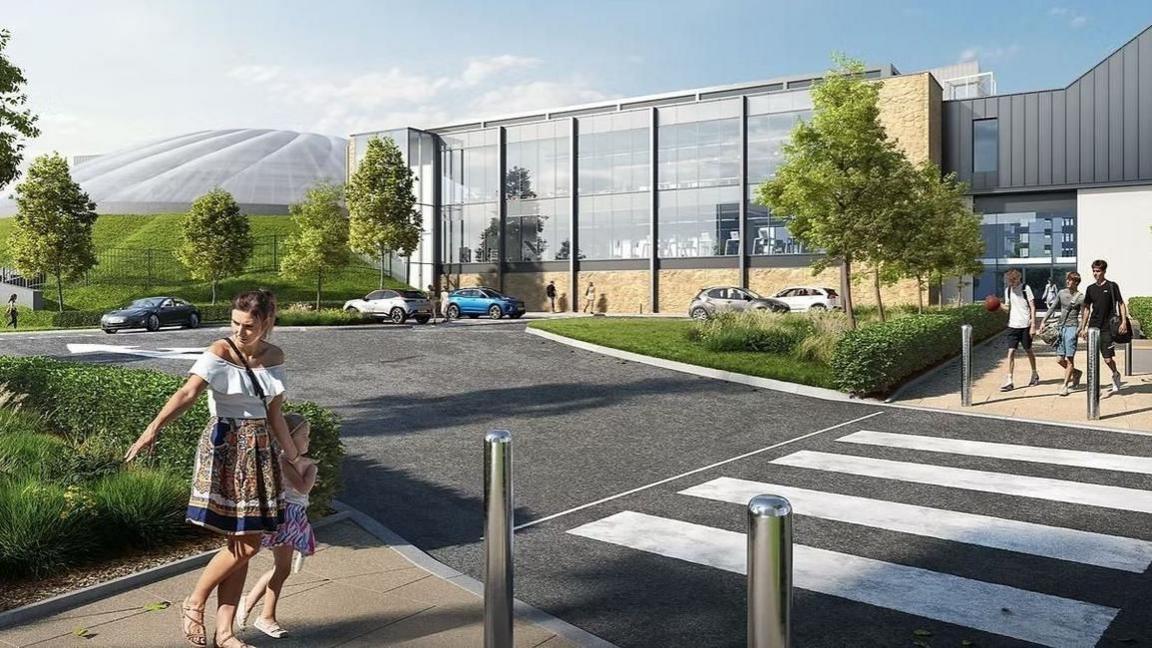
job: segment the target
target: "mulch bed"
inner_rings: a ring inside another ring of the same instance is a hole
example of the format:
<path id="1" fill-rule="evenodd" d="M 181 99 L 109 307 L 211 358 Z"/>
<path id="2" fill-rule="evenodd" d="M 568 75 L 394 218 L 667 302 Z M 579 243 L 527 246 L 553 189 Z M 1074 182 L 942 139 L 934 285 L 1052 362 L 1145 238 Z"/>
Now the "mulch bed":
<path id="1" fill-rule="evenodd" d="M 77 566 L 44 578 L 12 581 L 6 582 L 0 590 L 0 611 L 5 611 L 105 582 L 201 553 L 220 548 L 224 543 L 218 534 L 198 533 L 194 536 L 173 545 L 146 550 L 140 550 L 130 555 L 93 564 Z"/>

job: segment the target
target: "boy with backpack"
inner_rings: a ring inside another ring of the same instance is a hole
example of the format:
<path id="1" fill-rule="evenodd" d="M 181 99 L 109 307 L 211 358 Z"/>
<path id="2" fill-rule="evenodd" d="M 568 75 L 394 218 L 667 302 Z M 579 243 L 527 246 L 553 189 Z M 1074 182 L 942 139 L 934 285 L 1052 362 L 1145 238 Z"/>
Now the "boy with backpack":
<path id="1" fill-rule="evenodd" d="M 1008 346 L 1008 376 L 999 391 L 1006 392 L 1014 389 L 1014 369 L 1016 349 L 1022 346 L 1028 357 L 1031 368 L 1031 376 L 1028 387 L 1038 385 L 1040 380 L 1037 369 L 1036 357 L 1032 349 L 1032 339 L 1035 332 L 1035 320 L 1036 306 L 1034 294 L 1030 287 L 1022 284 L 1020 270 L 1012 269 L 1004 274 L 1006 283 L 1004 302 L 1010 312 L 1006 339 Z"/>

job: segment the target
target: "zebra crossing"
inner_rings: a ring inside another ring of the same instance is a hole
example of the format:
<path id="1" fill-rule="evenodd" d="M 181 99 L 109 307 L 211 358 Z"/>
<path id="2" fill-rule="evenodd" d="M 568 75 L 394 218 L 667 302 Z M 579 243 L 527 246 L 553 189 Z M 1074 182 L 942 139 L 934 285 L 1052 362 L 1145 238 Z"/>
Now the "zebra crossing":
<path id="1" fill-rule="evenodd" d="M 1109 473 L 1152 476 L 1152 458 L 1067 449 L 865 430 L 838 437 L 833 446 L 865 452 L 895 451 L 905 461 L 801 449 L 767 462 L 772 473 L 797 474 L 772 468 L 798 469 L 805 474 L 862 477 L 877 480 L 881 493 L 902 483 L 957 490 L 974 497 L 1014 497 L 1038 507 L 1052 501 L 1102 509 L 1105 515 L 1144 515 L 1152 513 L 1152 490 L 1106 485 Z M 800 534 L 794 539 L 794 587 L 1054 648 L 1096 646 L 1120 611 L 1118 607 L 1025 588 L 812 546 Z M 1045 524 L 990 515 L 991 506 L 977 513 L 801 487 L 774 480 L 762 481 L 721 476 L 682 489 L 673 496 L 743 506 L 754 495 L 769 493 L 789 498 L 796 515 L 954 543 L 978 550 L 1005 551 L 1128 574 L 1144 574 L 1152 563 L 1152 541 L 1075 528 L 1045 515 Z M 573 536 L 740 574 L 745 573 L 746 539 L 743 533 L 625 509 L 566 531 Z M 1003 472 L 1007 461 L 1043 466 L 1056 470 L 1100 471 L 1092 482 Z M 967 466 L 978 460 L 992 460 L 999 469 L 981 470 L 946 465 L 938 456 L 962 457 Z"/>

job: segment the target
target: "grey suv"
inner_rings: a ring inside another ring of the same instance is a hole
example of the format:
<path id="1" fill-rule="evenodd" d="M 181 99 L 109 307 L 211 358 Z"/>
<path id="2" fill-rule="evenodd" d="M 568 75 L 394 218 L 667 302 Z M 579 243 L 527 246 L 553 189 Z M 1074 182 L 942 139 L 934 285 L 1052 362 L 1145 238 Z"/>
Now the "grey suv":
<path id="1" fill-rule="evenodd" d="M 737 287 L 725 286 L 715 286 L 702 289 L 691 302 L 689 309 L 689 316 L 695 319 L 706 319 L 721 312 L 758 310 L 782 313 L 789 312 L 791 307 L 777 299 L 763 297 L 750 290 Z"/>

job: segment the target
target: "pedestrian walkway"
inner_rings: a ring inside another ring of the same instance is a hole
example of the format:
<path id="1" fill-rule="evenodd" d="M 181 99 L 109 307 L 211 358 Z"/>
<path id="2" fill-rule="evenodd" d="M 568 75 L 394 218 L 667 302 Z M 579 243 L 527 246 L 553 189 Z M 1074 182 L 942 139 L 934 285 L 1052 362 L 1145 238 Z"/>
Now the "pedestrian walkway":
<path id="1" fill-rule="evenodd" d="M 1125 353 L 1122 345 L 1117 345 L 1116 362 L 1122 375 L 1123 389 L 1116 395 L 1107 394 L 1112 375 L 1107 366 L 1101 361 L 1101 381 L 1100 420 L 1088 422 L 1087 416 L 1086 389 L 1084 383 L 1064 398 L 1058 395 L 1064 376 L 1051 347 L 1038 340 L 1034 344 L 1041 384 L 1027 388 L 1030 368 L 1026 355 L 1017 353 L 1014 390 L 1007 392 L 999 391 L 1007 374 L 1006 349 L 999 337 L 973 349 L 972 407 L 962 408 L 960 402 L 960 363 L 956 360 L 899 392 L 893 401 L 899 404 L 928 407 L 1035 420 L 1087 424 L 1152 432 L 1152 340 L 1135 340 L 1133 376 L 1125 376 Z M 1086 344 L 1082 342 L 1075 359 L 1077 368 L 1086 371 Z"/>
<path id="2" fill-rule="evenodd" d="M 279 608 L 279 621 L 292 632 L 289 637 L 273 639 L 250 627 L 237 635 L 256 647 L 298 648 L 399 646 L 437 648 L 473 648 L 483 644 L 483 599 L 413 564 L 394 549 L 349 519 L 317 529 L 318 552 L 306 560 L 302 572 L 288 579 Z M 200 571 L 195 570 L 36 621 L 0 630 L 0 647 L 68 647 L 151 648 L 187 646 L 180 631 L 180 603 L 191 589 Z M 568 648 L 575 645 L 541 627 L 516 620 L 515 647 Z M 271 566 L 271 554 L 262 551 L 253 561 L 247 578 L 250 583 Z M 214 605 L 209 604 L 206 622 L 211 637 Z"/>
<path id="3" fill-rule="evenodd" d="M 747 540 L 744 533 L 712 525 L 724 518 L 694 502 L 714 501 L 736 513 L 755 495 L 772 494 L 788 497 L 798 518 L 793 549 L 793 580 L 795 588 L 922 618 L 922 636 L 935 636 L 945 643 L 960 638 L 978 645 L 1019 645 L 1004 638 L 1061 648 L 1096 646 L 1121 614 L 1142 614 L 1142 597 L 1136 585 L 1152 563 L 1152 532 L 1130 518 L 1152 512 L 1152 492 L 1146 488 L 1152 472 L 1152 438 L 1129 445 L 1132 454 L 1112 454 L 1090 444 L 1080 448 L 1058 447 L 1056 441 L 1022 435 L 1033 443 L 1003 442 L 972 432 L 973 439 L 861 429 L 840 436 L 823 451 L 800 450 L 754 466 L 729 466 L 725 472 L 744 472 L 743 478 L 715 477 L 668 495 L 664 502 L 650 501 L 567 530 L 569 534 L 622 548 L 740 574 L 746 573 Z M 959 626 L 960 635 L 943 639 L 944 628 L 931 621 Z M 796 619 L 806 615 L 805 596 L 797 595 Z M 1108 593 L 1080 579 L 1111 582 Z"/>

